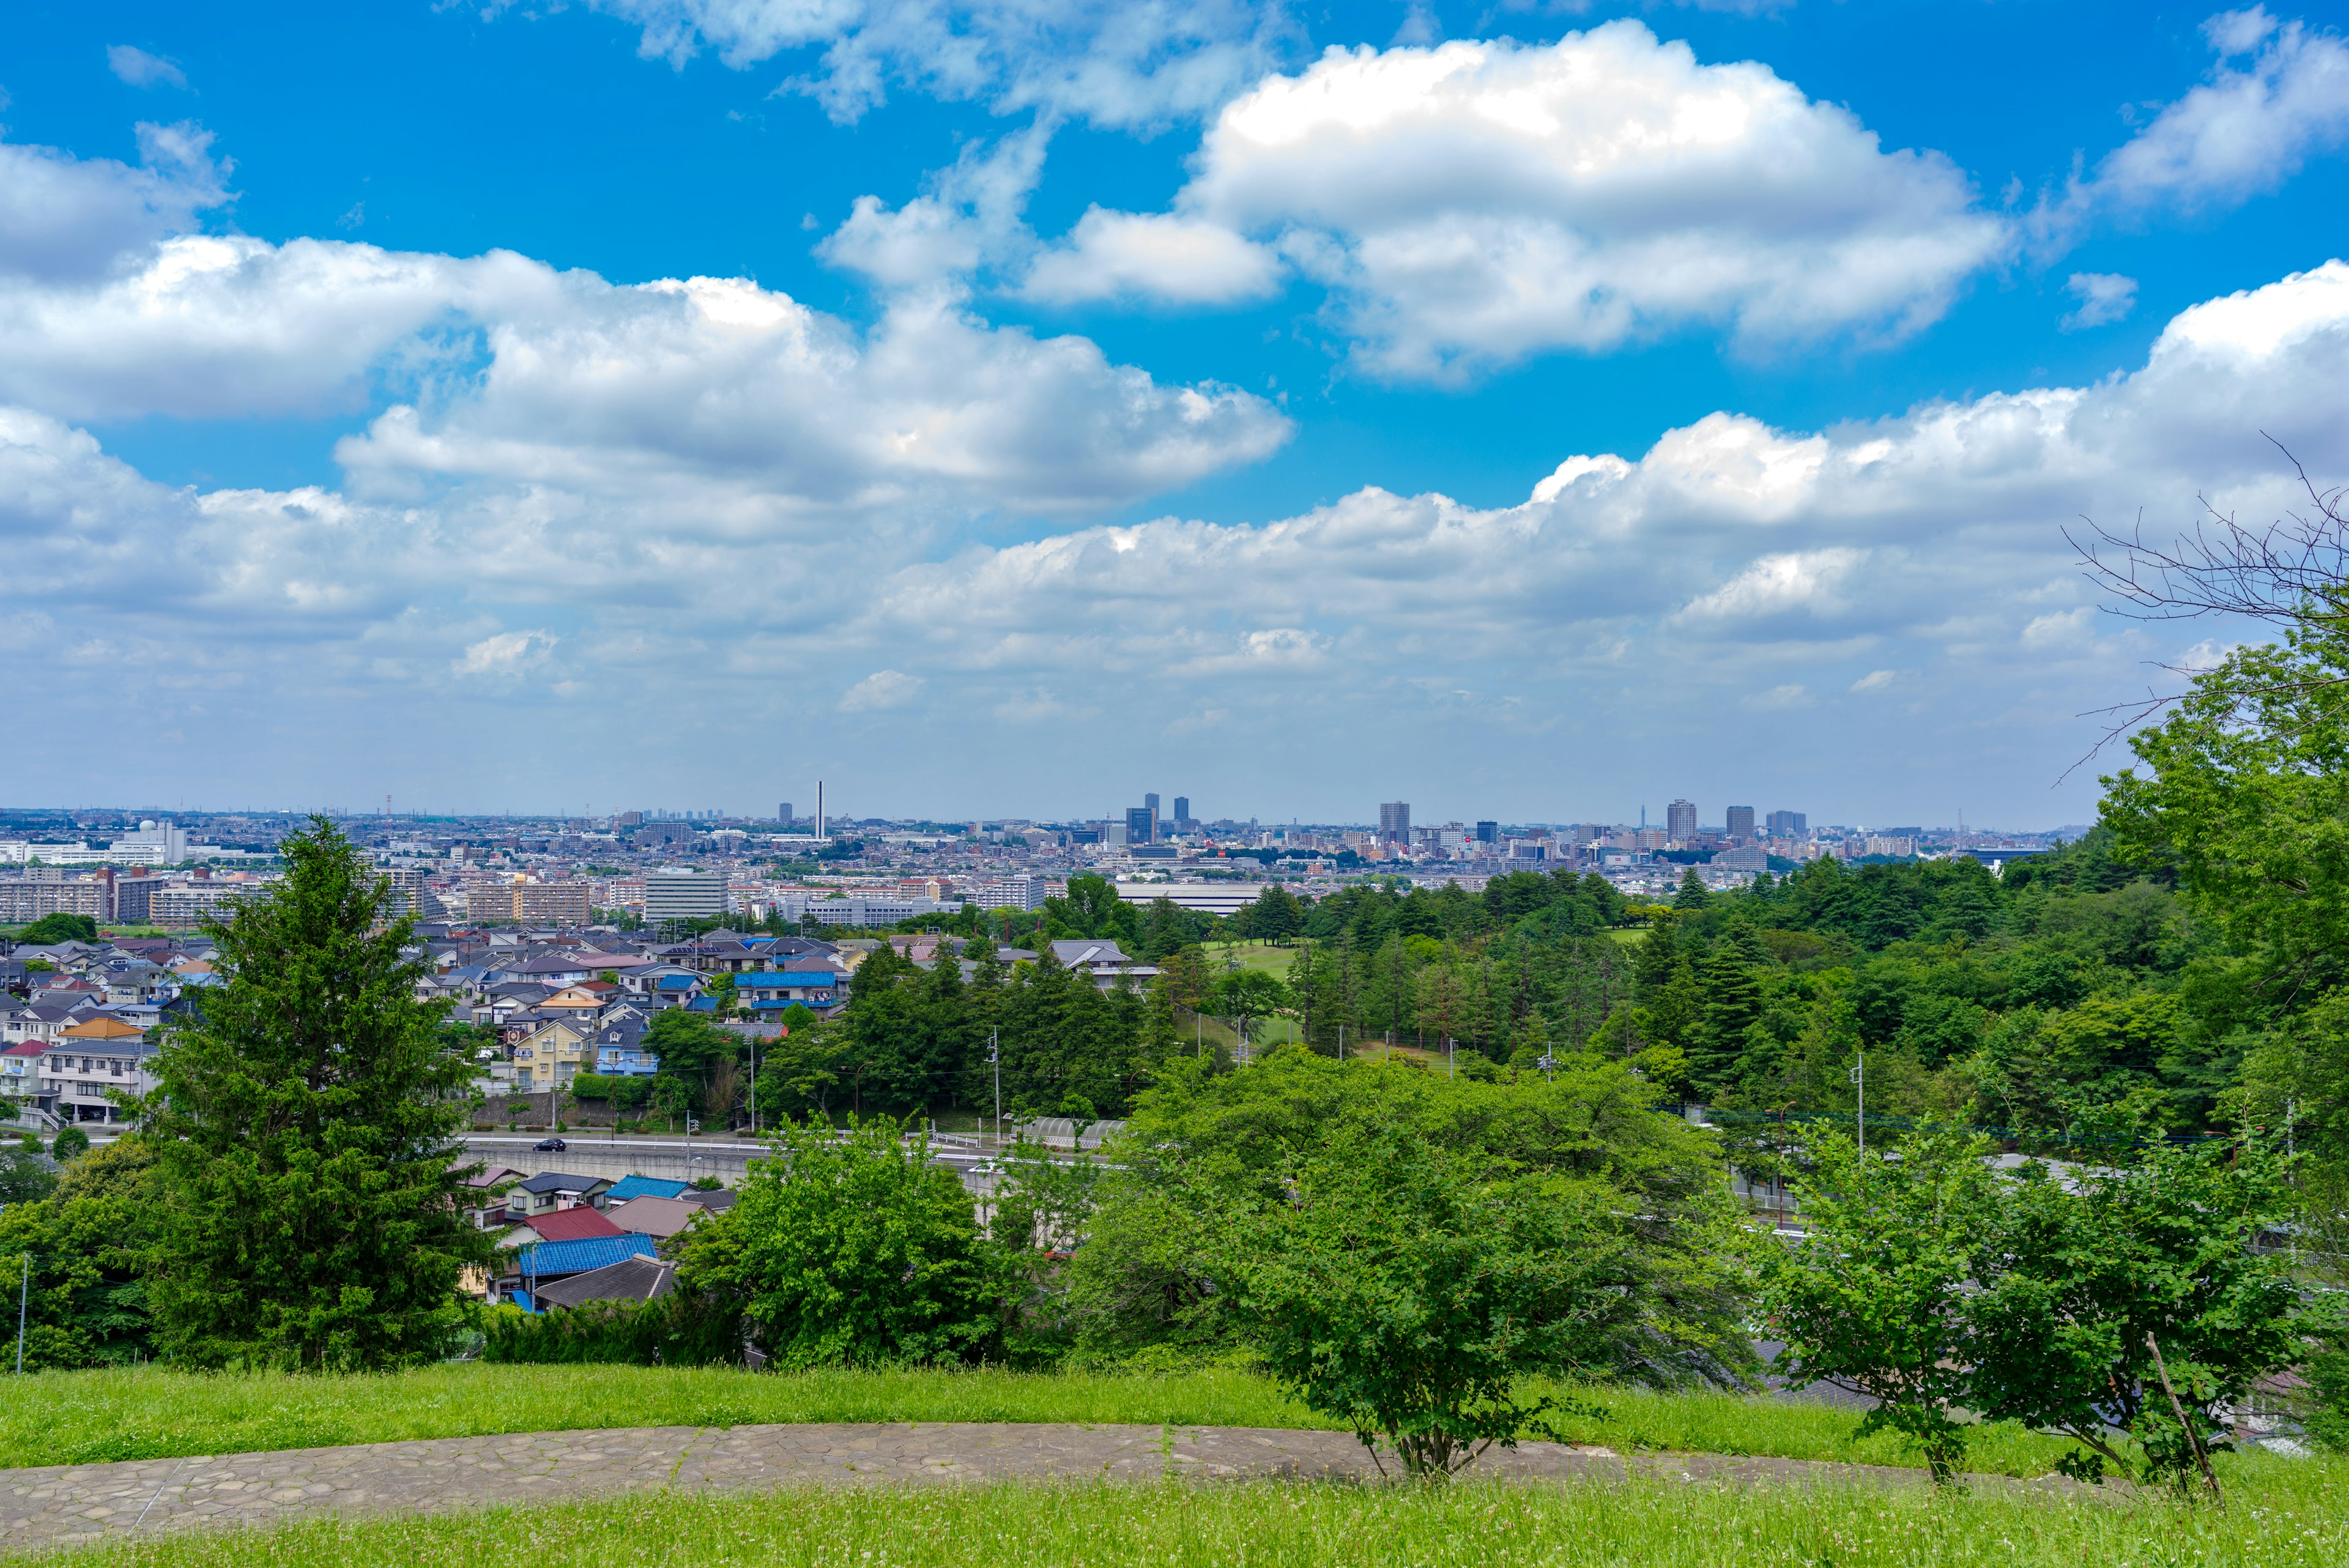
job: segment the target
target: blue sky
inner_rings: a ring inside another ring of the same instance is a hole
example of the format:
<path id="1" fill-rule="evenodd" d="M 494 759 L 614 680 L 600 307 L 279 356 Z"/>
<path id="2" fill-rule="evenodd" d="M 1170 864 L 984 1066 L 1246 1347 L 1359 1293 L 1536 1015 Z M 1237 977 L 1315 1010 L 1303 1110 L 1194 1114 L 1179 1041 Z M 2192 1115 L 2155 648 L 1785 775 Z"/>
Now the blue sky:
<path id="1" fill-rule="evenodd" d="M 1216 814 L 1357 819 L 1400 795 L 1426 817 L 1622 818 L 1678 794 L 1856 822 L 2076 822 L 2093 808 L 2093 769 L 2056 781 L 2096 734 L 2079 716 L 2226 644 L 2229 628 L 2151 632 L 2096 616 L 2059 532 L 2075 515 L 2189 522 L 2199 496 L 2259 514 L 2289 503 L 2264 429 L 2323 473 L 2344 470 L 2338 373 L 2349 339 L 2344 238 L 2349 67 L 2334 6 L 2229 12 L 2060 4 L 1332 6 L 610 0 L 588 6 L 19 6 L 0 64 L 0 535 L 23 574 L 0 618 L 11 661 L 60 697 L 139 691 L 155 739 L 129 755 L 61 734 L 17 748 L 14 799 L 547 808 L 767 805 L 825 778 L 850 809 L 946 815 L 1101 813 L 1154 788 Z"/>

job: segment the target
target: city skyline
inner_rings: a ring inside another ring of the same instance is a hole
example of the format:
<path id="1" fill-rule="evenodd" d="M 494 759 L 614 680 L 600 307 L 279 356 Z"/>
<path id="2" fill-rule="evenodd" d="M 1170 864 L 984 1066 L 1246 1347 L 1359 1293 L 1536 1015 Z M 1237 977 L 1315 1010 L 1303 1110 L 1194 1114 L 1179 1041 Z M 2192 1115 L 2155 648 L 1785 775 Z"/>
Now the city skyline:
<path id="1" fill-rule="evenodd" d="M 2084 517 L 2165 537 L 2214 509 L 2257 524 L 2304 500 L 2285 450 L 2322 485 L 2349 477 L 2349 249 L 2343 5 L 2147 13 L 2105 0 L 2009 7 L 1367 5 L 996 8 L 890 1 L 837 10 L 625 0 L 571 6 L 196 10 L 140 2 L 24 16 L 1 59 L 0 341 L 0 646 L 22 687 L 63 711 L 138 711 L 136 746 L 32 725 L 9 759 L 23 796 L 559 811 L 624 799 L 717 797 L 737 810 L 829 777 L 858 812 L 1092 815 L 1137 772 L 1278 818 L 1348 819 L 1381 793 L 1472 818 L 1661 812 L 1673 794 L 1837 818 L 2072 824 L 2094 815 L 2105 711 L 2261 633 L 2247 626 L 2106 616 L 2064 533 Z"/>

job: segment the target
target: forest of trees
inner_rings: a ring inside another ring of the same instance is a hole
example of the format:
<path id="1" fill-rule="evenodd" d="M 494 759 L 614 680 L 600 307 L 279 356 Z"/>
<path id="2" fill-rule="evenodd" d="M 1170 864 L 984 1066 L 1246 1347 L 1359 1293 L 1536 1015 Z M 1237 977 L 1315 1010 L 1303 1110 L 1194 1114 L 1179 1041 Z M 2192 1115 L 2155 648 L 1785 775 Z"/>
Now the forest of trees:
<path id="1" fill-rule="evenodd" d="M 1102 990 L 1041 955 L 1007 966 L 986 933 L 971 939 L 972 978 L 949 962 L 924 970 L 885 950 L 862 966 L 844 1017 L 802 1023 L 761 1067 L 765 1115 L 908 1113 L 993 1106 L 997 1047 L 1005 1107 L 1030 1114 L 1121 1116 L 1173 1054 L 1197 1054 L 1195 1016 L 1278 1011 L 1313 1050 L 1330 1056 L 1392 1045 L 1442 1054 L 1471 1077 L 1529 1072 L 1584 1051 L 1626 1061 L 1678 1097 L 1713 1105 L 1726 1117 L 1852 1114 L 1862 1091 L 1851 1071 L 1864 1060 L 1868 1115 L 2002 1127 L 2060 1126 L 2085 1106 L 2129 1105 L 2182 1130 L 2209 1126 L 2254 1040 L 2275 1022 L 2281 1001 L 2249 984 L 2222 934 L 2194 918 L 2164 863 L 2124 864 L 2107 827 L 2001 877 L 1969 859 L 1847 867 L 1830 857 L 1733 893 L 1707 892 L 1690 875 L 1668 906 L 1633 905 L 1597 875 L 1511 873 L 1481 890 L 1360 885 L 1315 902 L 1278 891 L 1222 926 L 1167 903 L 1124 905 L 1101 879 L 1082 877 L 1037 918 L 1053 935 L 1112 937 L 1163 972 L 1146 986 Z M 1281 984 L 1257 973 L 1252 1003 L 1237 1001 L 1222 943 L 1234 927 L 1291 950 Z"/>

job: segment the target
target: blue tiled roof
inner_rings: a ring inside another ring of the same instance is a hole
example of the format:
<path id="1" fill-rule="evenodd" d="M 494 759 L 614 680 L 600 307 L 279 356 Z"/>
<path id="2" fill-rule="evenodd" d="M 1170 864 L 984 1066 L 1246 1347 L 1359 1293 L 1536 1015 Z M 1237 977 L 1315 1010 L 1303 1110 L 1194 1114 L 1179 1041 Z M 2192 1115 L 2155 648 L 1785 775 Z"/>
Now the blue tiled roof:
<path id="1" fill-rule="evenodd" d="M 657 1256 L 657 1240 L 647 1236 L 626 1234 L 566 1241 L 542 1241 L 534 1248 L 518 1249 L 508 1267 L 517 1274 L 540 1277 L 582 1272 L 616 1263 L 630 1256 Z"/>
<path id="2" fill-rule="evenodd" d="M 740 974 L 736 977 L 737 989 L 802 987 L 834 987 L 847 977 L 833 971 L 788 971 Z"/>
<path id="3" fill-rule="evenodd" d="M 615 1203 L 643 1196 L 674 1198 L 688 1189 L 689 1183 L 632 1174 L 620 1179 L 606 1195 L 607 1201 Z"/>
<path id="4" fill-rule="evenodd" d="M 699 983 L 700 976 L 668 975 L 657 977 L 655 982 L 657 989 L 668 990 L 688 989 Z"/>

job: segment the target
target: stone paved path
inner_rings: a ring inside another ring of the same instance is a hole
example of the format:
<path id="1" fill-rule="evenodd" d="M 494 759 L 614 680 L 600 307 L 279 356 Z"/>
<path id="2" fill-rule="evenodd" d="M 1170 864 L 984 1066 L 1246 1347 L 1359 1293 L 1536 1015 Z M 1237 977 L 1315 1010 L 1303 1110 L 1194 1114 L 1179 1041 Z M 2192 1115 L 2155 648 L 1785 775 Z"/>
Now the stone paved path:
<path id="1" fill-rule="evenodd" d="M 1350 1434 L 1257 1428 L 991 1424 L 809 1425 L 643 1428 L 521 1434 L 75 1466 L 0 1469 L 0 1553 L 203 1527 L 264 1526 L 325 1512 L 427 1511 L 598 1498 L 645 1489 L 737 1490 L 813 1484 L 928 1483 L 1036 1478 L 1160 1480 L 1171 1473 L 1200 1479 L 1374 1479 L 1376 1471 Z M 1902 1486 L 1923 1484 L 1921 1471 L 1709 1455 L 1619 1458 L 1608 1449 L 1530 1443 L 1488 1452 L 1472 1473 L 1497 1477 L 1622 1480 L 1630 1472 L 1692 1480 L 1840 1480 Z"/>

